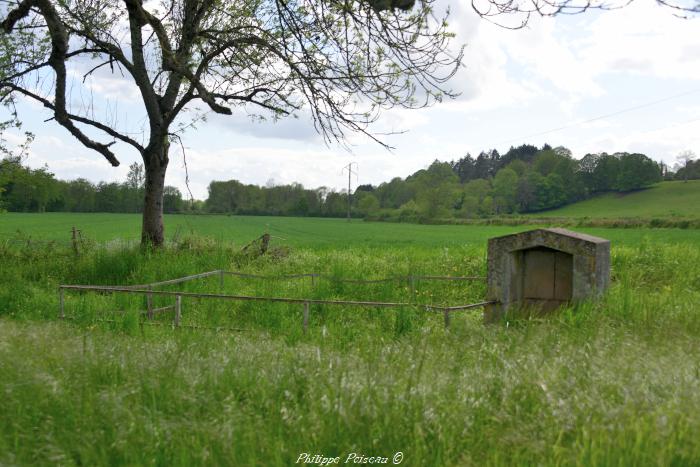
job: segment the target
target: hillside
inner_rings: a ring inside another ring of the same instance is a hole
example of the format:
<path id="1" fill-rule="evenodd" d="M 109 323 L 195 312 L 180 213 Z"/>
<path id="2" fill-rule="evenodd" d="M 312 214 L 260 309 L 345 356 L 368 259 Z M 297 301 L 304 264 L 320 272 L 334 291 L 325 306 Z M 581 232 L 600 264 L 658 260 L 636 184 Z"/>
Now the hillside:
<path id="1" fill-rule="evenodd" d="M 609 193 L 601 195 L 557 209 L 530 214 L 533 217 L 581 217 L 604 218 L 641 217 L 647 218 L 654 217 L 682 217 L 687 218 L 700 217 L 700 180 L 692 180 L 687 182 L 679 181 L 663 182 L 648 189 L 625 193 Z"/>

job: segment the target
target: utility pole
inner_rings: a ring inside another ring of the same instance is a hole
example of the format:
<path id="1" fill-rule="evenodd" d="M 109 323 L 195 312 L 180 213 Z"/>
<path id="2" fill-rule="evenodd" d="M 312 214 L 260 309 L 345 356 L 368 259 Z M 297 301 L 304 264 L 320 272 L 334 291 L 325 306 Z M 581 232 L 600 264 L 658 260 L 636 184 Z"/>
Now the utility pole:
<path id="1" fill-rule="evenodd" d="M 347 166 L 343 167 L 341 173 L 346 170 L 348 171 L 348 198 L 347 217 L 347 221 L 350 222 L 351 218 L 351 179 L 352 175 L 358 176 L 359 167 L 357 162 L 350 162 Z M 355 167 L 355 171 L 353 171 L 353 163 Z"/>

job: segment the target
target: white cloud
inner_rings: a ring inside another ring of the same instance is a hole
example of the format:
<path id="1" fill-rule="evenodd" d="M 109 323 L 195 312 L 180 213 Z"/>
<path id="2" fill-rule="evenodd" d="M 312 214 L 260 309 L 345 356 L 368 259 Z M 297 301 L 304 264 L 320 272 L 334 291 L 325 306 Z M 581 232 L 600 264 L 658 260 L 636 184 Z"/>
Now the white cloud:
<path id="1" fill-rule="evenodd" d="M 582 41 L 583 49 L 581 55 L 591 74 L 599 76 L 612 72 L 619 73 L 639 74 L 664 78 L 697 80 L 700 69 L 700 35 L 697 34 L 700 18 L 688 19 L 677 18 L 669 9 L 651 3 L 641 2 L 634 2 L 626 8 L 601 14 L 585 29 L 588 37 Z"/>
<path id="2" fill-rule="evenodd" d="M 190 187 L 195 197 L 205 199 L 208 185 L 212 180 L 226 180 L 235 179 L 245 183 L 263 185 L 272 178 L 277 184 L 286 184 L 298 182 L 309 188 L 324 186 L 341 190 L 347 186 L 347 175 L 342 173 L 342 169 L 350 160 L 359 164 L 359 178 L 351 180 L 353 185 L 371 183 L 376 185 L 395 176 L 406 176 L 425 166 L 421 158 L 400 157 L 377 148 L 374 153 L 365 153 L 361 155 L 350 155 L 346 153 L 337 153 L 320 146 L 316 149 L 310 148 L 300 148 L 281 149 L 277 147 L 254 146 L 214 151 L 202 151 L 186 148 L 187 164 L 189 171 Z M 181 152 L 177 149 L 171 152 L 171 161 L 166 183 L 178 186 L 185 193 L 185 172 Z"/>
<path id="3" fill-rule="evenodd" d="M 210 113 L 207 118 L 209 123 L 213 124 L 227 132 L 235 132 L 249 135 L 263 139 L 272 138 L 285 140 L 322 142 L 321 138 L 314 128 L 310 117 L 306 112 L 302 112 L 300 117 L 288 116 L 276 120 L 269 118 L 262 120 L 246 113 L 245 109 L 241 107 L 233 108 L 233 115 L 229 116 Z"/>

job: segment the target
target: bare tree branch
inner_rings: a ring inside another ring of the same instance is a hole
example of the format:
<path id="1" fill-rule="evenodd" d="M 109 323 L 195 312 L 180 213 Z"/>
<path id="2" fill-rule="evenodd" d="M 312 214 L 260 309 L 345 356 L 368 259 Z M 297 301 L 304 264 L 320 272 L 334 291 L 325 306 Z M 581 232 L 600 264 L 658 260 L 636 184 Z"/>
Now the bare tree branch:
<path id="1" fill-rule="evenodd" d="M 67 113 L 68 118 L 82 124 L 88 125 L 100 130 L 115 138 L 132 146 L 140 152 L 144 150 L 144 147 L 131 138 L 118 132 L 106 125 L 96 121 L 91 120 L 87 118 Z M 55 111 L 55 106 L 49 100 L 27 90 L 10 84 L 6 85 L 15 91 L 44 105 L 47 108 Z M 106 146 L 110 146 L 113 144 L 111 143 Z"/>
<path id="2" fill-rule="evenodd" d="M 591 10 L 615 10 L 625 8 L 635 0 L 620 0 L 616 1 L 604 0 L 480 0 L 471 0 L 472 9 L 481 17 L 495 24 L 508 29 L 520 29 L 526 26 L 533 15 L 543 17 L 551 17 L 559 15 L 572 15 L 581 14 Z M 679 14 L 676 16 L 687 17 L 700 13 L 700 2 L 691 5 L 683 0 L 656 0 L 659 5 L 670 9 Z M 514 20 L 513 24 L 505 23 L 510 20 Z"/>

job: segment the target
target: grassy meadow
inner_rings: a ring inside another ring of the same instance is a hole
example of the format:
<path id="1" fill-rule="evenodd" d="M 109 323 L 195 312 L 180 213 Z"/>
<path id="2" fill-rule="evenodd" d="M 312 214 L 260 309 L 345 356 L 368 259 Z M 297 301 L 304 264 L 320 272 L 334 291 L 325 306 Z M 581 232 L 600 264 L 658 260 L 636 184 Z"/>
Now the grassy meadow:
<path id="1" fill-rule="evenodd" d="M 228 277 L 222 287 L 216 277 L 162 289 L 308 298 L 397 301 L 415 304 L 466 304 L 482 299 L 484 282 L 418 282 L 414 290 L 406 283 L 348 284 L 340 278 L 370 279 L 411 274 L 485 276 L 485 247 L 487 238 L 526 229 L 522 226 L 430 226 L 321 219 L 208 216 L 171 216 L 166 219 L 170 243 L 161 251 L 143 253 L 129 241 L 138 237 L 139 217 L 130 215 L 6 214 L 0 215 L 0 465 L 294 465 L 302 453 L 339 458 L 342 465 L 350 454 L 385 457 L 390 465 L 399 451 L 404 465 L 700 465 L 700 231 L 676 229 L 579 229 L 612 240 L 612 288 L 600 301 L 577 304 L 548 319 L 511 321 L 484 327 L 478 311 L 456 312 L 447 331 L 440 316 L 411 305 L 396 309 L 312 306 L 308 333 L 303 333 L 301 305 L 183 299 L 182 324 L 239 329 L 232 332 L 171 328 L 171 315 L 160 315 L 149 325 L 140 325 L 143 296 L 68 292 L 65 302 L 67 321 L 58 321 L 58 284 L 138 284 L 217 269 L 237 270 L 266 275 L 318 272 L 328 275 L 313 285 L 309 280 L 256 280 Z M 273 235 L 274 254 L 253 258 L 240 255 L 240 247 L 267 230 Z M 82 230 L 86 239 L 77 258 L 67 242 L 72 225 Z M 173 304 L 170 297 L 156 297 L 155 307 Z"/>
<path id="2" fill-rule="evenodd" d="M 350 246 L 374 247 L 399 246 L 426 248 L 435 248 L 459 246 L 467 244 L 484 246 L 486 240 L 491 237 L 527 230 L 528 226 L 480 225 L 434 225 L 404 224 L 355 220 L 349 223 L 345 219 L 210 215 L 177 215 L 165 215 L 166 238 L 171 241 L 179 241 L 184 238 L 203 236 L 224 244 L 244 244 L 268 231 L 276 244 L 314 249 L 333 249 Z M 137 214 L 89 213 L 4 213 L 0 219 L 0 241 L 23 244 L 36 240 L 40 242 L 53 241 L 64 245 L 70 242 L 72 227 L 79 229 L 87 240 L 132 244 L 140 242 L 141 216 Z M 690 230 L 670 228 L 640 229 L 630 228 L 605 228 L 577 227 L 576 230 L 620 242 L 635 244 L 643 240 L 660 241 L 665 243 L 692 242 L 698 241 L 698 233 Z"/>
<path id="3" fill-rule="evenodd" d="M 647 189 L 623 193 L 608 193 L 556 209 L 528 215 L 532 217 L 545 216 L 549 217 L 630 218 L 700 218 L 700 180 L 690 180 L 686 182 L 680 181 L 669 181 L 660 183 Z"/>

